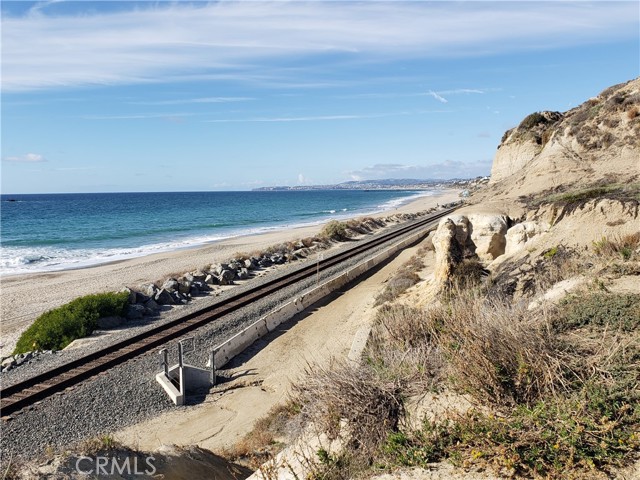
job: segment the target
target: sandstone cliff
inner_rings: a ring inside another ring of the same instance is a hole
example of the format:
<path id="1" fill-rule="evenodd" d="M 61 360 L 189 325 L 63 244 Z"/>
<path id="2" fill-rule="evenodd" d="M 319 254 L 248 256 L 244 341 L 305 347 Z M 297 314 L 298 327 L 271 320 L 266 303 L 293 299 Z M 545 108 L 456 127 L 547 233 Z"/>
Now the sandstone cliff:
<path id="1" fill-rule="evenodd" d="M 490 197 L 497 195 L 503 198 L 513 198 L 546 190 L 560 191 L 564 188 L 601 182 L 632 182 L 640 179 L 640 78 L 610 87 L 581 105 L 563 114 L 558 112 L 536 112 L 526 117 L 519 126 L 506 132 L 494 158 L 491 175 Z"/>

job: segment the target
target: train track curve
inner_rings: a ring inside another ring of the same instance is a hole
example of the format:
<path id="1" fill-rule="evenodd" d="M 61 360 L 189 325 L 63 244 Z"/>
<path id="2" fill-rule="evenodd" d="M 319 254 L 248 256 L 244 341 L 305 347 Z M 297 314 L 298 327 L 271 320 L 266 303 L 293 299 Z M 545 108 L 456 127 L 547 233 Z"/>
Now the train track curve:
<path id="1" fill-rule="evenodd" d="M 346 260 L 411 232 L 432 226 L 441 218 L 451 213 L 455 208 L 441 211 L 365 241 L 360 241 L 357 245 L 343 250 L 316 263 L 311 262 L 282 276 L 226 298 L 214 304 L 148 330 L 32 377 L 1 389 L 0 394 L 0 411 L 3 418 L 95 376 L 117 365 L 144 354 L 170 341 L 183 336 L 213 321 L 245 306 L 256 300 L 302 280 L 316 275 L 318 271 L 322 271 Z"/>

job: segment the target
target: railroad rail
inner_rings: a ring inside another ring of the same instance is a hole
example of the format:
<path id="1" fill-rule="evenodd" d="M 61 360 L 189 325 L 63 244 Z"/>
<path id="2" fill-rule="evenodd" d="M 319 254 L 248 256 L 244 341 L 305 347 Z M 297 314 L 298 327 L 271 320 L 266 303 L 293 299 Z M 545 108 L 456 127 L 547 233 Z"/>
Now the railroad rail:
<path id="1" fill-rule="evenodd" d="M 317 272 L 325 270 L 355 256 L 415 230 L 431 226 L 438 220 L 456 210 L 453 208 L 444 210 L 368 240 L 359 242 L 353 247 L 343 250 L 316 263 L 311 262 L 287 274 L 223 299 L 219 302 L 143 332 L 37 375 L 28 379 L 6 387 L 0 390 L 0 411 L 3 418 L 88 379 L 117 365 L 147 353 L 157 347 L 186 334 L 247 305 L 257 299 L 262 298 L 302 280 L 315 276 Z"/>

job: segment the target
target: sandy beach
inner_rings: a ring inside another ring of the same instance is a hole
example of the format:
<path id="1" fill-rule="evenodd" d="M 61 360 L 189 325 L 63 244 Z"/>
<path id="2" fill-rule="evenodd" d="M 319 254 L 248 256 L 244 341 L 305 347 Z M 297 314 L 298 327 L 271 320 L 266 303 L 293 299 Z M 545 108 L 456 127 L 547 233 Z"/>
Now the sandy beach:
<path id="1" fill-rule="evenodd" d="M 231 238 L 200 247 L 156 254 L 81 269 L 44 273 L 9 276 L 0 279 L 1 299 L 0 311 L 2 335 L 0 349 L 0 355 L 9 355 L 20 333 L 25 329 L 43 312 L 68 302 L 80 296 L 107 291 L 116 291 L 126 286 L 132 287 L 143 283 L 156 281 L 197 269 L 213 263 L 225 261 L 237 253 L 258 251 L 272 245 L 313 235 L 321 229 L 323 225 L 318 225 Z M 443 190 L 434 195 L 420 197 L 391 211 L 381 212 L 372 216 L 385 216 L 391 213 L 413 213 L 459 199 L 459 190 Z"/>

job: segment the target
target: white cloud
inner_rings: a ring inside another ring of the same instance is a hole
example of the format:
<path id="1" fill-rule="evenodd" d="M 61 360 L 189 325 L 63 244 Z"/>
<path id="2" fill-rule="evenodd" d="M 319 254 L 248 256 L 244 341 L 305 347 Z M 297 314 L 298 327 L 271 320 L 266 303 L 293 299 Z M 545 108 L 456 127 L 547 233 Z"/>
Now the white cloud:
<path id="1" fill-rule="evenodd" d="M 173 100 L 156 101 L 140 102 L 130 102 L 131 104 L 142 105 L 159 105 L 157 106 L 170 105 L 195 104 L 222 103 L 229 103 L 242 102 L 254 100 L 254 98 L 248 97 L 206 97 L 202 98 L 183 99 Z"/>
<path id="2" fill-rule="evenodd" d="M 130 10 L 97 13 L 91 2 L 87 2 L 89 10 L 75 15 L 50 15 L 41 7 L 21 18 L 3 13 L 2 22 L 3 64 L 2 87 L 4 91 L 14 91 L 86 85 L 110 85 L 173 81 L 198 78 L 240 79 L 250 82 L 309 83 L 303 70 L 288 70 L 282 59 L 314 56 L 327 62 L 330 53 L 364 61 L 382 61 L 405 58 L 467 56 L 576 45 L 637 36 L 638 3 L 633 2 L 467 2 L 462 8 L 455 2 L 244 2 L 232 0 L 221 2 L 151 2 L 147 5 L 133 2 Z"/>
<path id="3" fill-rule="evenodd" d="M 47 161 L 43 155 L 32 153 L 28 153 L 23 155 L 17 156 L 6 156 L 1 159 L 6 162 L 25 163 L 38 163 Z"/>
<path id="4" fill-rule="evenodd" d="M 356 180 L 397 179 L 436 179 L 469 178 L 489 174 L 491 169 L 492 160 L 484 160 L 472 162 L 466 162 L 447 160 L 443 162 L 421 165 L 409 165 L 393 163 L 381 164 L 377 164 L 358 170 L 347 172 L 351 179 Z"/>
<path id="5" fill-rule="evenodd" d="M 272 122 L 276 123 L 283 122 L 297 122 L 320 121 L 336 121 L 343 120 L 366 119 L 380 118 L 393 116 L 410 115 L 412 112 L 395 112 L 393 113 L 369 114 L 355 114 L 333 115 L 312 116 L 294 117 L 261 117 L 238 119 L 220 119 L 206 120 L 203 122 L 212 123 L 251 123 L 256 122 L 260 123 L 264 122 L 268 123 Z M 416 111 L 415 114 L 428 113 L 423 111 Z M 434 111 L 433 113 L 439 113 Z"/>
<path id="6" fill-rule="evenodd" d="M 433 91 L 430 91 L 429 94 L 430 95 L 437 100 L 442 103 L 448 103 L 448 100 L 443 97 L 437 93 Z"/>
<path id="7" fill-rule="evenodd" d="M 85 115 L 80 118 L 87 120 L 127 120 L 150 119 L 183 120 L 187 117 L 195 115 L 194 113 L 153 113 L 149 114 L 145 113 L 139 114 L 111 115 Z"/>

